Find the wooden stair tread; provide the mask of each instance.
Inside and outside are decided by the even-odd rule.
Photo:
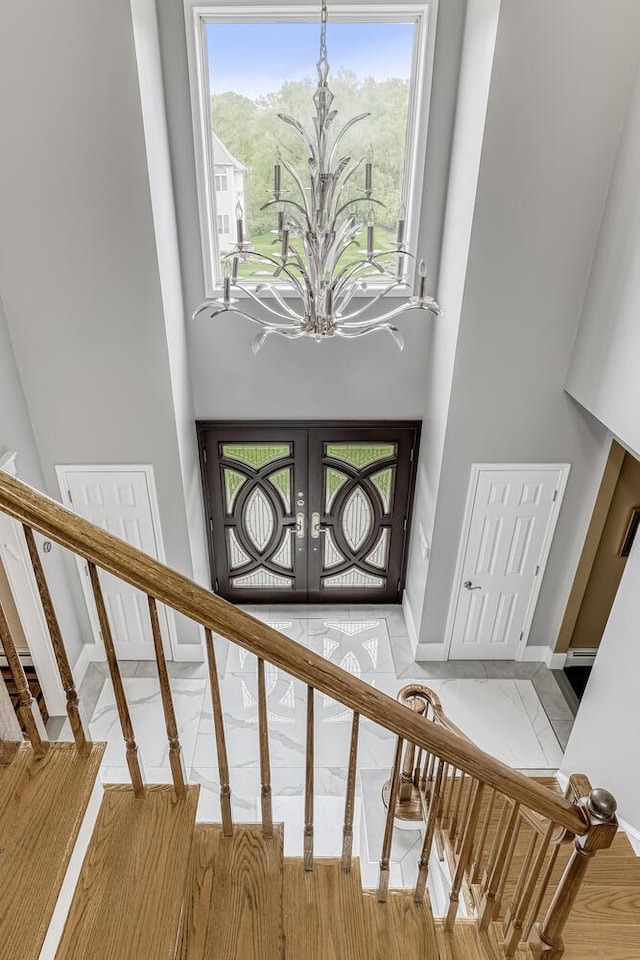
[[[477,929],[475,921],[457,919],[452,931],[445,931],[443,920],[436,919],[435,924],[436,937],[439,953],[439,960],[504,960],[504,953],[500,948],[494,931],[480,933]],[[532,955],[528,946],[520,944],[516,949],[515,960],[532,960]]]
[[[562,960],[638,960],[640,956],[640,920],[636,923],[603,925],[599,922],[590,923],[582,921],[570,920],[563,934],[565,949]]]
[[[439,952],[434,921],[428,898],[421,905],[414,902],[412,892],[399,890],[390,891],[387,903],[378,903],[374,892],[367,891],[364,895],[365,916],[368,925],[372,960],[438,960]]]
[[[359,863],[354,859],[350,873],[343,873],[339,859],[314,859],[313,871],[305,872],[302,859],[288,857],[284,862],[283,886],[285,953],[288,960],[369,960]]]
[[[177,958],[181,960],[283,960],[282,915],[283,825],[274,825],[274,839],[265,839],[259,824],[235,825],[233,838],[223,838],[221,825],[197,824],[195,831],[191,862],[190,879]]]
[[[177,935],[187,875],[199,788],[190,786],[183,801],[176,799],[173,786],[150,786],[145,799],[135,799],[131,786],[112,785],[107,787],[81,872],[55,960],[170,960],[174,960]]]
[[[39,956],[86,809],[94,787],[105,748],[104,744],[95,744],[87,758],[79,757],[72,743],[52,743],[46,755],[37,761],[29,745],[22,746],[10,766],[0,768],[0,928],[3,956],[30,960]]]

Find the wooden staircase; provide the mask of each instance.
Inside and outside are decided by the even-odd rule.
[[[284,827],[276,824],[267,838],[260,824],[235,824],[231,837],[224,837],[222,825],[196,822],[198,787],[189,787],[180,800],[171,785],[149,786],[143,801],[135,797],[131,785],[107,785],[55,960],[336,960],[500,960],[504,955],[501,922],[482,932],[474,919],[458,918],[449,930],[443,918],[433,918],[429,897],[416,904],[413,891],[394,890],[380,903],[375,891],[363,890],[357,858],[346,872],[340,859],[314,859],[313,870],[305,871],[303,859],[283,857]],[[38,958],[60,886],[99,767],[103,746],[95,744],[89,758],[79,758],[72,744],[55,744],[41,761],[25,743],[13,764],[0,770],[0,833],[4,843],[0,865],[0,930],[3,956],[30,960]],[[571,919],[564,931],[565,957],[569,960],[637,960],[640,955],[640,861],[621,832],[579,893]],[[516,842],[514,860],[520,863],[530,849],[532,828]],[[514,956],[519,960],[531,960],[535,955],[527,944],[519,943]],[[553,868],[558,879],[566,867],[568,856],[564,850]],[[510,900],[507,884],[503,903]]]
[[[562,793],[555,782],[529,778],[485,754],[448,720],[436,695],[426,687],[411,686],[395,701],[160,563],[0,472],[0,509],[22,524],[67,704],[73,744],[50,744],[0,605],[0,638],[18,698],[19,723],[4,684],[0,682],[0,956],[24,960],[348,960],[560,960],[640,960],[640,863],[618,830],[613,797],[576,774]],[[33,534],[34,529],[86,559],[120,723],[131,783],[106,786],[81,867],[74,848],[96,781],[103,745],[92,745]],[[196,823],[198,788],[186,780],[156,604],[164,603],[204,628],[220,787],[221,824]],[[146,786],[101,586],[102,569],[146,594],[156,656],[173,784]],[[303,682],[307,690],[303,859],[283,858],[283,826],[273,823],[265,661]],[[214,631],[256,654],[258,739],[262,816],[260,824],[233,824],[224,717],[213,638]],[[342,703],[352,718],[340,860],[314,858],[314,716],[316,692]],[[385,795],[387,808],[376,891],[362,890],[358,860],[352,854],[360,716],[396,734]],[[390,856],[396,820],[410,810],[425,822],[415,888],[390,890]],[[427,885],[433,853],[447,863],[451,879],[446,917],[434,917]],[[78,860],[78,874],[59,932],[54,910],[66,871]]]

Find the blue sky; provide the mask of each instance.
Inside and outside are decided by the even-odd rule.
[[[315,79],[315,64],[318,58],[319,24],[311,22],[297,23],[211,23],[206,26],[211,91],[217,93],[232,91],[252,98],[278,90],[284,80]],[[329,59],[333,73],[344,66],[362,77],[372,77],[379,81],[391,78],[406,79],[410,78],[414,23],[355,23],[337,22],[329,23],[328,34]]]

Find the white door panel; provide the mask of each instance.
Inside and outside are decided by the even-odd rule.
[[[560,469],[528,468],[493,469],[486,467],[477,471],[472,480],[474,487],[470,519],[462,538],[462,556],[454,589],[457,593],[450,651],[450,659],[511,659],[515,657],[532,615],[532,606],[559,506],[558,494],[563,474]]]
[[[160,558],[160,540],[154,519],[148,473],[144,470],[128,469],[109,470],[95,469],[60,468],[61,483],[66,485],[63,492],[73,509],[81,516],[155,558]],[[146,595],[101,569],[99,576],[117,654],[120,659],[151,659],[155,657]],[[171,657],[167,611],[159,604],[160,621],[166,656]],[[97,629],[93,599],[88,586],[85,561],[79,561],[84,573],[83,582],[94,629]]]

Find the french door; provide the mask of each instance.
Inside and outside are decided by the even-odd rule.
[[[402,590],[419,425],[400,423],[359,424],[333,423],[289,423],[263,424],[200,422],[198,426],[214,590],[232,602],[397,602]]]

